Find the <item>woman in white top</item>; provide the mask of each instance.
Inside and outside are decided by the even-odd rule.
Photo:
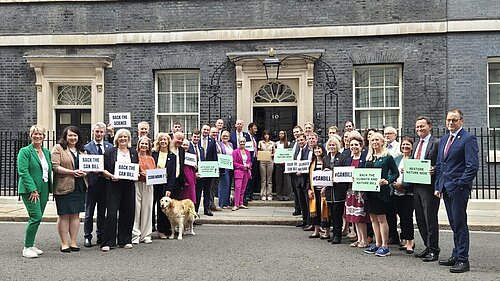
[[[261,180],[261,199],[264,201],[269,200],[267,201],[272,201],[272,176],[274,167],[273,166],[273,161],[264,160],[260,160],[259,168],[260,172]],[[270,135],[269,131],[265,130],[263,131],[262,140],[258,144],[258,148],[259,152],[264,151],[270,152],[272,158],[275,150],[275,145],[273,141],[270,140]]]

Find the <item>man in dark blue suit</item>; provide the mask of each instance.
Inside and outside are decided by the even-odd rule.
[[[197,159],[198,161],[202,161],[206,158],[204,158],[204,154],[205,154],[203,149],[204,148],[199,146],[200,135],[200,131],[195,129],[192,133],[191,140],[189,143],[188,151],[189,153],[197,155]],[[202,192],[203,190],[203,186],[201,182],[201,178],[196,181],[196,196],[195,211],[198,212],[200,204]]]
[[[206,124],[202,128],[202,135],[200,140],[198,144],[203,150],[203,156],[201,157],[201,161],[217,161],[217,152],[216,147],[215,140],[209,136],[210,132],[210,125]],[[204,207],[204,214],[208,216],[214,216],[210,209],[211,202],[210,195],[210,189],[212,185],[213,178],[202,178],[197,181],[197,185],[200,184],[203,189]]]
[[[442,137],[439,146],[436,167],[436,173],[435,196],[444,198],[444,201],[450,225],[453,232],[454,246],[451,257],[446,260],[439,261],[439,265],[451,266],[450,272],[455,273],[462,273],[470,270],[468,258],[469,246],[469,232],[467,224],[467,215],[466,210],[469,197],[471,193],[472,184],[479,167],[478,146],[476,137],[463,129],[463,113],[458,109],[454,108],[447,112],[446,125],[450,133]]]
[[[230,138],[230,142],[232,143],[235,148],[239,147],[238,139],[239,137],[243,137],[245,138],[247,142],[251,141],[251,137],[248,132],[243,132],[243,126],[244,124],[242,120],[237,120],[235,124],[235,126],[236,130],[231,133]]]
[[[88,173],[88,183],[89,183],[86,195],[85,205],[86,207],[84,225],[84,247],[92,247],[93,218],[96,205],[97,205],[97,228],[96,232],[97,236],[97,244],[101,244],[103,238],[105,217],[106,203],[106,181],[102,174],[103,173]],[[105,151],[111,149],[112,145],[103,139],[106,134],[106,124],[99,122],[93,126],[93,140],[86,144],[84,148],[88,154],[97,155],[103,155]]]

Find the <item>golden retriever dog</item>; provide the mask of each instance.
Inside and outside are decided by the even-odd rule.
[[[185,199],[181,201],[173,199],[169,197],[163,197],[160,201],[161,208],[168,218],[171,226],[171,233],[169,239],[174,239],[175,234],[175,230],[178,229],[179,234],[177,239],[182,240],[184,230],[187,230],[186,234],[195,235],[193,225],[195,218],[196,213],[194,203],[189,199]]]

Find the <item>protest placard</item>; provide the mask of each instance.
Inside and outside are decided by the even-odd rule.
[[[109,113],[109,117],[110,123],[114,128],[122,128],[131,127],[131,116],[130,112],[126,113]]]
[[[249,151],[254,151],[254,149],[253,142],[251,141],[247,141],[245,144],[245,149],[247,149]]]
[[[407,183],[427,184],[431,184],[431,176],[429,172],[430,170],[431,164],[430,160],[409,159],[405,159],[403,165],[404,166],[403,181]]]
[[[312,185],[315,186],[333,186],[332,177],[332,171],[313,171],[311,176],[312,180]]]
[[[94,171],[103,171],[104,169],[103,159],[103,155],[80,154],[79,157],[79,168],[80,170],[89,172]]]
[[[380,192],[379,182],[381,178],[381,174],[382,168],[356,168],[353,171],[354,182],[353,180],[352,190],[357,191],[361,191]]]
[[[297,173],[298,163],[297,161],[291,161],[289,162],[285,162],[285,169],[284,173]]]
[[[347,182],[353,182],[353,170],[356,168],[353,166],[344,166],[340,167],[334,167],[333,173],[334,175],[334,179],[332,180],[336,183]]]
[[[200,175],[200,177],[205,178],[215,177],[219,177],[219,170],[218,161],[200,161],[198,164],[198,171]]]
[[[258,161],[272,161],[271,152],[272,151],[258,151],[257,158]]]
[[[131,180],[135,180],[134,181],[138,179],[139,169],[139,164],[133,163],[124,163],[116,162],[115,165],[115,169],[114,173],[115,177],[119,178],[120,179]]]
[[[297,170],[297,172],[305,173],[309,173],[309,171],[310,161],[306,160],[299,160],[301,161],[297,161],[298,165]]]
[[[279,164],[291,161],[293,161],[293,149],[291,148],[279,148],[275,150],[274,161],[275,163],[279,163]]]
[[[185,153],[185,160],[184,164],[189,166],[193,166],[193,167],[197,166],[197,156],[198,155],[186,152]]]
[[[233,169],[233,160],[232,155],[218,154],[218,162],[219,168],[228,169],[234,170]]]
[[[167,183],[167,175],[166,168],[162,168],[164,169],[156,169],[146,170],[146,185],[164,184]]]

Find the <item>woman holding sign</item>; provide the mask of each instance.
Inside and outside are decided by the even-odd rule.
[[[135,214],[132,235],[132,244],[139,244],[139,242],[143,242],[147,244],[152,242],[151,236],[152,232],[152,226],[151,222],[152,218],[153,198],[153,185],[146,185],[146,170],[151,170],[156,168],[156,164],[155,161],[151,155],[151,140],[146,136],[140,137],[137,145],[137,149],[139,152],[139,174],[138,181],[135,182]]]
[[[154,185],[154,205],[156,205],[156,221],[155,218],[155,213],[153,210],[153,229],[154,227],[154,222],[156,222],[156,226],[160,239],[167,239],[170,231],[170,227],[167,216],[164,213],[161,208],[160,203],[161,198],[165,195],[165,183],[160,185]],[[158,133],[154,146],[153,153],[152,155],[155,161],[157,168],[167,168],[167,164],[168,156],[171,152],[171,140],[170,136],[166,133]]]
[[[79,212],[85,212],[84,200],[87,185],[86,180],[86,173],[79,168],[79,155],[85,153],[80,131],[77,127],[71,126],[67,126],[64,130],[58,144],[53,148],[51,157],[54,176],[54,195],[58,214],[57,227],[61,242],[60,251],[67,253],[71,251],[78,252],[80,249],[77,244],[77,236],[80,224]],[[70,239],[68,242],[68,232]]]
[[[104,176],[109,180],[107,188],[106,205],[107,209],[106,218],[106,222],[103,242],[101,246],[101,250],[106,252],[117,245],[124,248],[128,249],[132,248],[132,232],[134,223],[135,209],[135,184],[134,180],[128,179],[123,179],[121,167],[125,167],[130,171],[125,174],[136,174],[130,172],[131,164],[138,164],[139,160],[137,152],[131,145],[131,133],[126,129],[120,129],[115,134],[113,143],[114,147],[105,151],[104,160],[105,169],[103,172]]]
[[[266,201],[272,201],[272,188],[273,184],[272,182],[273,168],[274,170],[272,158],[275,150],[275,146],[274,142],[270,140],[270,134],[268,130],[264,130],[262,136],[262,140],[258,144],[258,150],[264,152],[271,154],[269,160],[266,159],[260,160],[259,168],[260,172],[261,180],[261,200]],[[263,155],[264,153],[260,154]]]
[[[326,203],[326,199],[324,195],[324,186],[314,186],[312,177],[313,171],[322,171],[325,167],[325,163],[323,162],[323,158],[326,154],[324,149],[322,145],[318,145],[313,148],[313,155],[312,160],[309,167],[309,174],[306,178],[307,184],[304,185],[308,187],[309,209],[309,223],[313,228],[314,233],[308,237],[311,238],[320,238],[320,226],[322,222],[328,221],[328,208]]]
[[[400,219],[400,223],[401,233],[400,238],[406,240],[405,244],[400,247],[400,250],[404,250],[408,254],[413,254],[415,246],[414,239],[413,216],[414,207],[413,194],[413,184],[403,183],[404,159],[410,159],[413,148],[413,139],[409,137],[404,137],[400,146],[400,150],[403,154],[396,157],[395,161],[400,173],[397,181],[391,184],[393,200],[396,210],[396,212]]]
[[[291,187],[292,188],[290,175],[285,173],[285,163],[275,163],[275,167],[274,169],[275,173],[276,189],[277,199],[281,201],[288,201],[292,193]],[[275,144],[275,149],[287,149],[290,147],[290,143],[288,140],[286,131],[279,131],[279,140]]]
[[[388,244],[389,226],[386,218],[386,214],[388,210],[388,205],[390,198],[390,186],[398,177],[399,173],[393,157],[391,156],[386,147],[383,135],[377,132],[372,134],[365,167],[368,168],[381,168],[381,178],[379,181],[380,192],[366,192],[365,210],[369,213],[376,240],[376,244],[370,246],[364,253],[373,254],[383,257],[390,255]]]
[[[231,184],[233,175],[233,170],[227,169],[219,169],[221,170],[218,188],[218,196],[219,200],[218,203],[220,208],[225,209],[229,209],[230,201]],[[232,156],[233,150],[234,150],[232,144],[229,140],[230,140],[230,133],[226,130],[222,132],[221,137],[220,145],[222,154],[228,155]]]
[[[252,165],[252,161],[249,150],[245,149],[246,140],[243,136],[238,139],[239,148],[234,150],[232,154],[233,159],[234,173],[235,183],[234,206],[232,210],[235,211],[240,208],[245,209],[249,208],[244,205],[243,196],[244,198],[245,189],[249,179],[252,177],[251,173]]]

